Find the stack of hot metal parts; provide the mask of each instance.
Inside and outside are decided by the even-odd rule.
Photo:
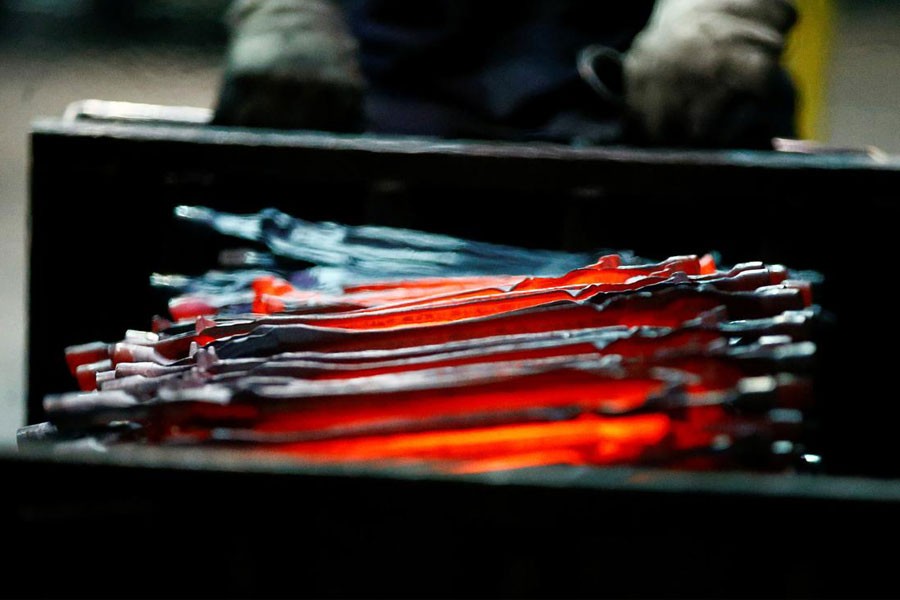
[[[646,264],[627,254],[610,253],[556,275],[507,270],[483,254],[488,274],[477,274],[477,252],[465,272],[388,270],[389,261],[364,274],[350,273],[336,285],[304,285],[275,270],[232,272],[226,285],[195,286],[171,299],[169,318],[154,318],[152,331],[127,331],[121,341],[70,346],[65,356],[81,390],[46,397],[47,422],[20,430],[22,439],[41,433],[61,443],[90,441],[108,448],[122,444],[237,448],[294,458],[307,463],[426,467],[457,474],[553,465],[641,465],[685,469],[792,470],[809,451],[806,442],[813,399],[813,324],[817,314],[810,283],[782,266],[748,262],[721,269],[712,256],[679,256]],[[376,233],[402,248],[406,236],[381,228]],[[460,245],[441,249],[441,260],[474,246]],[[431,244],[447,242],[447,238],[417,238]],[[519,257],[540,255],[521,249]],[[511,270],[525,263],[507,262]]]

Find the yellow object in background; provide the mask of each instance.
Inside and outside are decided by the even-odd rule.
[[[823,141],[828,135],[825,119],[825,109],[827,89],[827,77],[833,38],[834,0],[795,0],[799,15],[799,19],[789,38],[785,55],[786,66],[794,80],[798,93],[797,134],[800,138]]]

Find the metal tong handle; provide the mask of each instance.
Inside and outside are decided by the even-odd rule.
[[[625,108],[623,63],[624,55],[613,48],[598,44],[582,47],[577,56],[577,69],[580,76],[600,97],[614,107],[621,110]]]

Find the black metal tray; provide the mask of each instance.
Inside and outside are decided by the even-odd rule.
[[[538,597],[543,598],[846,598],[896,597],[893,541],[900,532],[900,485],[893,481],[829,476],[787,476],[740,473],[681,473],[644,469],[544,468],[475,476],[445,476],[413,469],[318,468],[238,452],[137,448],[105,454],[37,452],[0,456],[0,468],[10,492],[0,496],[3,529],[12,549],[3,590],[11,597],[220,598],[313,597],[372,598]]]
[[[66,454],[35,450],[0,457],[16,498],[7,498],[23,573],[41,577],[46,590],[121,596],[447,596],[779,597],[878,596],[891,584],[891,553],[875,543],[896,533],[900,494],[894,347],[898,328],[889,289],[899,208],[900,159],[859,152],[808,153],[601,148],[216,128],[204,125],[53,118],[33,123],[31,164],[28,423],[43,421],[43,395],[75,388],[63,362],[65,345],[120,338],[126,328],[149,327],[149,316],[166,310],[163,300],[148,289],[151,272],[203,272],[228,242],[179,227],[171,213],[178,204],[198,204],[235,212],[253,212],[271,205],[302,218],[404,226],[532,247],[628,249],[649,257],[718,251],[725,263],[756,259],[821,272],[825,279],[815,292],[826,317],[820,334],[815,416],[817,448],[824,458],[820,474],[698,473],[636,469],[540,469],[459,479],[421,471],[322,469],[243,454],[152,449]]]
[[[550,144],[519,144],[230,129],[202,125],[49,118],[33,123],[31,163],[28,422],[41,422],[43,395],[75,388],[64,364],[64,346],[96,340],[115,341],[129,328],[150,328],[149,317],[166,312],[164,301],[149,288],[151,272],[199,273],[214,265],[219,250],[235,242],[180,227],[171,213],[177,204],[199,204],[236,212],[254,212],[271,205],[302,218],[404,226],[526,246],[574,249],[629,249],[649,258],[718,251],[725,263],[758,260],[818,271],[826,278],[815,297],[835,323],[820,335],[818,407],[823,425],[819,428],[829,470],[838,474],[900,476],[893,443],[896,418],[893,347],[897,327],[889,290],[900,201],[900,158],[873,157],[865,153],[703,152],[618,148],[575,148]]]

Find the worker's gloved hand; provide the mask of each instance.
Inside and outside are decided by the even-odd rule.
[[[359,68],[356,42],[349,31],[339,6],[326,0],[238,0],[230,7],[227,17],[231,35],[223,80],[212,123],[256,127],[295,128],[337,131],[355,131],[361,128],[364,81]]]
[[[772,137],[791,135],[794,112],[794,90],[780,63],[786,36],[796,21],[796,11],[789,0],[659,0],[647,27],[638,35],[623,61],[623,92],[627,117],[640,138],[652,144],[702,146],[770,146]]]

